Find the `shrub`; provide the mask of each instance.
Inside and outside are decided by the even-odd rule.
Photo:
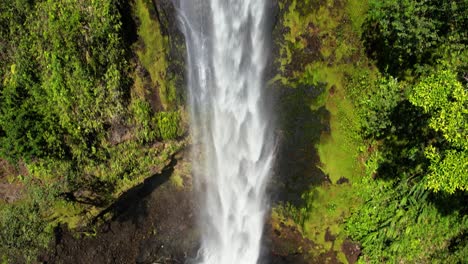
[[[19,256],[23,256],[27,262],[33,262],[36,255],[41,249],[45,249],[52,238],[52,231],[51,229],[40,215],[39,205],[36,203],[31,202],[17,205],[8,205],[3,208],[0,213],[0,248],[3,254],[10,258],[18,258]]]
[[[393,110],[403,98],[401,86],[400,85],[395,78],[389,77],[381,77],[374,83],[369,84],[374,88],[363,95],[359,101],[359,111],[361,118],[361,126],[365,137],[369,137],[380,138],[387,134],[391,129],[393,125],[390,117]]]
[[[385,70],[394,75],[399,75],[404,73],[406,69],[413,69],[415,66],[435,62],[434,57],[438,52],[439,47],[447,42],[454,48],[464,50],[463,46],[467,44],[467,34],[468,18],[466,14],[467,2],[463,1],[458,2],[446,0],[439,1],[425,0],[404,0],[400,1],[394,0],[387,1],[371,0],[365,24],[365,29],[364,39],[368,52],[377,60],[381,70]]]
[[[176,139],[178,137],[182,136],[183,132],[181,128],[181,119],[180,112],[176,111],[171,112],[160,112],[156,114],[155,119],[157,134],[158,137],[164,140]]]

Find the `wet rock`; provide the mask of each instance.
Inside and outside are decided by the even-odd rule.
[[[180,25],[176,8],[177,8],[177,1],[171,0],[153,0],[157,12],[157,16],[161,26],[162,34],[169,38],[169,50],[168,61],[170,61],[168,71],[170,76],[174,77],[175,87],[180,98],[185,98],[186,89],[185,70],[185,58],[186,54],[185,37],[180,29]]]
[[[305,263],[303,264],[310,263],[308,253],[316,246],[311,240],[304,238],[296,226],[292,225],[286,224],[281,220],[273,218],[270,218],[265,227],[266,230],[265,235],[265,245],[269,248],[264,251],[269,253],[261,257],[264,261],[261,263],[276,264],[282,264],[291,263],[298,264]]]

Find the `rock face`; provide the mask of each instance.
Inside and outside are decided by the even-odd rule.
[[[157,14],[158,20],[161,26],[163,35],[169,38],[169,68],[168,70],[170,75],[175,76],[175,85],[181,98],[185,99],[186,90],[185,69],[185,63],[186,49],[184,36],[180,29],[179,20],[176,9],[177,5],[176,0],[153,0]]]
[[[196,206],[192,198],[190,175],[183,174],[187,161],[182,156],[175,160],[161,173],[150,178],[143,184],[131,190],[122,196],[111,209],[113,218],[95,230],[79,233],[72,233],[64,227],[56,229],[56,243],[49,253],[42,256],[39,260],[43,263],[95,263],[110,264],[120,263],[124,264],[131,263],[183,263],[191,256],[196,256],[198,239],[195,224],[193,210]],[[177,186],[170,180],[176,174],[184,179],[183,187]]]
[[[12,183],[8,181],[8,176],[17,178],[20,175],[27,175],[27,170],[24,164],[21,163],[16,167],[12,165],[6,160],[0,159],[0,202],[12,203],[22,198],[24,186],[21,184],[16,182]]]

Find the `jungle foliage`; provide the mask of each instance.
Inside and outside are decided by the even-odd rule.
[[[26,193],[18,204],[5,204],[0,207],[0,255],[10,257],[23,251],[26,260],[31,261],[38,250],[46,248],[54,226],[58,224],[67,224],[71,227],[82,225],[111,203],[121,193],[162,168],[174,153],[182,147],[182,143],[173,140],[181,138],[184,133],[181,115],[172,83],[167,80],[167,42],[159,29],[148,39],[147,25],[160,26],[155,18],[149,15],[149,9],[154,8],[149,0],[133,2],[114,0],[92,1],[17,0],[5,0],[0,6],[0,158],[12,164],[24,164],[28,171],[20,175],[1,175],[1,181],[7,178],[24,186]],[[158,53],[148,54],[142,51],[149,40],[159,41]],[[126,34],[130,30],[140,33],[135,41]],[[152,100],[158,92],[165,102]],[[146,80],[154,76],[161,76],[156,80]],[[130,27],[140,25],[140,30]],[[149,70],[151,77],[144,76]],[[165,140],[167,144],[156,144]]]
[[[375,59],[380,69],[380,77],[376,80],[364,75],[355,75],[348,85],[359,113],[362,139],[368,144],[366,167],[367,174],[357,186],[364,204],[356,208],[345,224],[349,235],[361,244],[364,254],[361,258],[362,262],[379,263],[383,262],[414,263],[462,263],[468,259],[468,247],[466,233],[468,229],[467,205],[468,171],[468,98],[467,71],[468,1],[435,1],[425,0],[385,1],[371,0],[364,26],[363,38],[368,52]]]
[[[468,42],[468,35],[466,31],[468,24],[468,16],[467,12],[468,4],[466,0],[457,1],[443,0],[419,0],[387,1],[369,0],[369,9],[364,26],[365,33],[363,37],[369,53],[373,58],[377,59],[377,63],[382,71],[387,71],[396,76],[404,74],[425,64],[433,62],[438,58],[443,57],[443,50],[448,49],[452,51],[463,51]]]
[[[318,124],[314,123],[318,135],[309,135],[306,128],[313,122],[293,114],[287,116],[294,133],[299,130],[302,142],[313,142],[313,147],[303,144],[297,150],[301,159],[306,159],[303,149],[313,153],[315,147],[321,159],[317,166],[327,175],[323,184],[311,184],[307,180],[318,177],[312,169],[306,171],[298,184],[309,184],[301,194],[301,202],[282,201],[272,216],[279,222],[299,227],[303,235],[315,243],[316,247],[309,252],[293,251],[312,255],[313,261],[334,250],[340,262],[350,261],[341,255],[343,241],[349,238],[360,244],[361,250],[360,263],[465,263],[468,259],[468,240],[466,234],[468,227],[467,207],[468,167],[466,145],[468,141],[467,44],[468,1],[442,1],[420,0],[388,1],[377,0],[361,1],[344,1],[280,0],[281,18],[278,66],[280,73],[274,79],[284,94],[299,95],[300,101],[291,96],[284,97],[295,101],[281,103],[293,105],[284,108],[286,113],[296,108],[329,111]],[[302,86],[313,93],[319,94],[313,102],[303,103]],[[329,242],[330,236],[326,233],[331,233],[335,240]],[[343,183],[344,178],[353,184]],[[285,174],[292,178],[292,171]],[[321,116],[318,111],[312,116]],[[322,123],[326,129],[320,131]],[[281,126],[288,132],[289,127]]]

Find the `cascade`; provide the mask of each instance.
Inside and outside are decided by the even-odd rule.
[[[266,189],[274,157],[274,138],[268,111],[265,110],[264,89],[264,73],[267,61],[268,49],[266,30],[267,0],[182,0],[179,4],[179,15],[186,41],[187,55],[188,104],[191,112],[191,131],[193,139],[193,167],[195,188],[200,200],[201,208],[199,219],[201,234],[200,262],[207,264],[255,264],[259,260],[265,214],[267,210]]]

